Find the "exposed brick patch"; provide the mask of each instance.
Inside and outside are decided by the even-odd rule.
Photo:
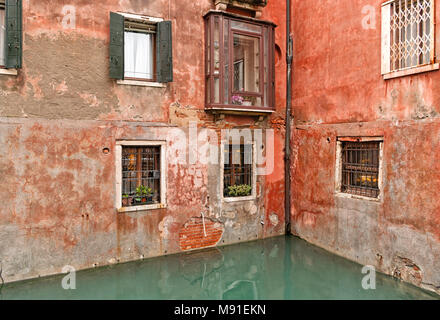
[[[222,237],[224,231],[224,227],[222,223],[213,220],[205,217],[206,236],[205,236],[203,224],[203,219],[200,217],[194,217],[187,221],[181,229],[179,235],[179,241],[181,250],[185,251],[215,246],[219,242]]]

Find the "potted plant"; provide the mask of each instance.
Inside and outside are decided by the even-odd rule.
[[[232,103],[232,104],[237,105],[242,105],[244,100],[242,96],[236,95],[235,95],[231,97]]]
[[[228,196],[231,197],[243,197],[250,196],[252,191],[252,187],[250,185],[244,184],[243,185],[239,185],[229,186],[228,189]]]
[[[126,207],[131,205],[131,200],[128,194],[123,194],[122,197],[122,204],[125,208]]]
[[[150,203],[152,202],[153,194],[152,189],[149,187],[145,187],[147,186],[140,185],[140,186],[136,188],[136,195],[135,200],[138,204],[142,203],[144,204],[148,202]]]

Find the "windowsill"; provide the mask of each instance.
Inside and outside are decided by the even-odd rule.
[[[440,68],[440,64],[438,63],[434,63],[436,64],[425,65],[406,69],[392,72],[383,75],[384,80],[386,80],[401,77],[412,75],[422,73],[439,70]]]
[[[151,205],[136,206],[130,207],[124,207],[117,209],[119,213],[130,212],[134,212],[151,210],[160,209],[164,209],[166,208],[166,204],[153,204]]]
[[[0,68],[0,75],[6,75],[17,76],[18,74],[18,70],[16,69],[10,69]]]
[[[377,198],[372,198],[364,196],[356,195],[348,193],[345,193],[338,191],[337,190],[336,195],[337,197],[351,199],[369,201],[378,203],[381,202],[380,196]]]
[[[256,196],[252,195],[253,196],[241,197],[237,197],[223,198],[223,201],[229,203],[240,202],[247,201],[251,201],[256,199]]]
[[[117,84],[122,85],[140,86],[147,87],[166,88],[166,84],[162,83],[146,81],[136,80],[117,80]]]
[[[242,114],[271,114],[275,112],[275,110],[271,108],[265,107],[241,106],[225,105],[209,105],[205,107],[205,110],[220,113]]]

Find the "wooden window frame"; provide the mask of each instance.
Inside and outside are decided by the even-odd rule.
[[[275,63],[274,59],[275,55],[274,29],[276,26],[272,23],[260,20],[241,17],[223,12],[214,11],[205,15],[205,56],[206,90],[205,98],[206,104],[206,109],[225,109],[270,112],[275,111]],[[234,34],[238,34],[251,37],[259,38],[259,92],[236,92],[234,89],[234,52],[233,48]],[[249,106],[232,104],[232,95],[249,96],[260,97],[262,106]],[[214,43],[215,21],[217,18],[219,22],[219,73],[214,73],[215,67],[215,52]],[[228,32],[228,57],[229,61],[228,66],[228,101],[225,101],[225,33]],[[232,26],[233,21],[258,26],[261,32],[245,31]],[[215,103],[215,80],[219,78],[219,101]],[[266,63],[265,60],[265,42],[268,41],[267,50],[267,58],[268,62],[267,71],[267,80],[265,74]],[[228,20],[227,27],[225,31],[225,21]],[[268,86],[266,94],[265,86],[266,82]],[[267,93],[267,107],[265,103]]]
[[[116,142],[115,157],[116,182],[115,197],[115,206],[117,211],[121,213],[126,212],[133,212],[151,210],[167,208],[167,168],[166,155],[167,145],[166,141],[154,141],[122,140]],[[157,147],[160,146],[160,204],[152,204],[128,207],[123,207],[122,202],[122,147]]]

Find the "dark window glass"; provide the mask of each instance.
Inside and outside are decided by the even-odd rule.
[[[252,171],[253,167],[252,162],[252,145],[247,145],[243,144],[239,145],[234,145],[230,144],[225,146],[224,157],[224,197],[239,197],[250,196],[252,193]]]
[[[127,207],[134,206],[160,203],[160,183],[161,179],[160,166],[160,147],[122,147],[122,203],[123,207]]]

